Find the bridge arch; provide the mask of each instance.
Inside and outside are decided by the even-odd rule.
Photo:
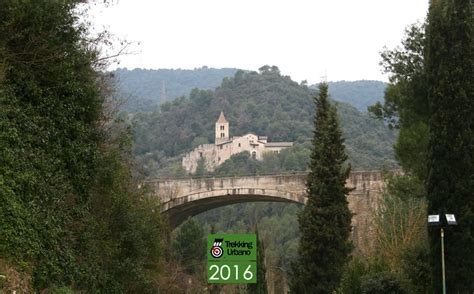
[[[288,174],[249,176],[227,177],[158,179],[148,181],[147,186],[151,189],[149,195],[162,203],[161,210],[162,214],[167,215],[173,228],[189,217],[211,209],[230,204],[246,202],[265,201],[297,203],[305,204],[305,194],[307,173],[292,173]],[[345,185],[353,189],[348,196],[349,208],[354,214],[352,221],[352,231],[354,244],[359,249],[368,248],[371,241],[372,229],[371,210],[376,209],[384,187],[383,174],[378,171],[356,171],[351,173]]]
[[[168,217],[171,227],[176,227],[188,218],[209,210],[227,205],[248,202],[283,202],[304,204],[306,199],[303,192],[291,192],[272,189],[266,189],[243,187],[244,188],[222,189],[217,189],[208,191],[193,193],[182,197],[171,199],[163,204],[163,214]]]
[[[174,178],[150,180],[146,184],[151,189],[149,195],[162,203],[161,209],[162,213],[170,218],[173,228],[189,216],[195,215],[213,208],[236,203],[262,201],[287,202],[300,203],[304,205],[307,173],[289,173],[287,174],[227,177],[191,178]],[[353,221],[353,227],[368,227],[370,210],[376,207],[384,185],[382,172],[377,171],[356,171],[351,173],[345,185],[353,189],[348,196],[349,207],[355,214]]]

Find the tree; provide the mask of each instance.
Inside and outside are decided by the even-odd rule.
[[[206,241],[204,237],[204,231],[201,225],[191,218],[182,224],[176,236],[173,247],[174,249],[176,259],[184,266],[187,273],[192,274],[196,272],[199,267],[203,264],[206,254]]]
[[[429,269],[427,255],[421,252],[428,247],[426,231],[426,219],[422,216],[426,215],[426,183],[428,175],[428,151],[429,129],[428,85],[424,51],[426,47],[426,24],[415,24],[408,27],[405,32],[405,37],[402,41],[402,47],[391,50],[385,50],[382,54],[382,65],[385,72],[390,74],[389,78],[390,83],[385,92],[384,105],[379,103],[369,108],[369,112],[381,119],[385,119],[389,126],[399,130],[399,135],[394,147],[396,158],[403,170],[403,174],[386,177],[387,186],[380,206],[374,217],[375,225],[375,241],[376,247],[374,253],[376,258],[388,259],[390,271],[404,274],[414,292],[430,292],[431,280],[428,273]],[[417,258],[404,258],[415,254]],[[408,227],[407,222],[411,223]]]
[[[458,0],[449,1],[439,0],[430,2],[426,39],[426,66],[430,117],[429,124],[429,147],[428,160],[429,174],[427,183],[428,209],[429,214],[455,213],[459,225],[455,228],[447,230],[445,240],[447,288],[452,292],[461,293],[470,293],[474,291],[474,174],[474,75],[473,24],[472,1]],[[432,263],[436,292],[440,292],[441,271],[439,230],[430,230],[430,242]]]
[[[209,290],[210,294],[219,294],[221,292],[221,288],[222,288],[220,284],[210,284],[209,286]],[[210,234],[216,234],[217,232],[215,223],[211,223],[210,226]]]
[[[255,175],[259,166],[261,163],[255,159],[253,159],[248,151],[244,151],[233,155],[227,160],[222,164],[215,169],[215,175],[225,175],[229,176],[230,175],[234,176],[251,175]]]
[[[349,239],[351,228],[351,222],[352,214],[349,210],[346,197],[351,190],[344,185],[349,175],[350,166],[346,166],[347,156],[344,149],[344,141],[339,125],[336,108],[329,102],[327,93],[328,87],[326,83],[320,83],[319,88],[319,95],[315,97],[316,113],[314,121],[313,146],[310,163],[310,170],[307,180],[307,204],[298,216],[299,226],[301,234],[299,249],[299,258],[292,266],[290,289],[296,293],[331,293],[338,287],[344,266],[349,260],[349,255],[353,246]]]
[[[195,172],[194,175],[200,177],[207,175],[206,160],[206,158],[205,157],[201,157],[197,162],[197,167]]]
[[[0,234],[0,259],[30,275],[31,288],[19,292],[55,292],[55,289],[72,288],[78,292],[119,292],[143,293],[154,283],[161,249],[160,235],[161,225],[158,205],[144,197],[144,189],[139,190],[137,181],[132,177],[130,137],[124,125],[118,122],[116,116],[109,116],[106,97],[107,81],[103,71],[104,60],[100,55],[104,39],[103,34],[96,37],[90,36],[88,24],[81,21],[86,1],[76,0],[53,1],[5,0],[0,6]]]
[[[0,257],[36,264],[32,268],[34,277],[33,286],[37,289],[43,289],[54,283],[62,285],[73,278],[73,272],[80,273],[79,266],[74,259],[83,253],[73,246],[83,232],[84,218],[89,216],[87,205],[100,154],[98,142],[102,132],[97,127],[101,118],[102,106],[99,83],[101,76],[92,69],[96,52],[93,45],[85,45],[84,26],[78,24],[74,9],[78,1],[3,1],[0,10],[0,59],[5,68],[0,88],[0,215],[2,221],[0,227]]]
[[[267,286],[266,274],[265,257],[265,250],[263,241],[259,237],[258,230],[256,230],[257,244],[257,284],[248,284],[247,289],[247,293],[254,294],[264,294],[268,293]]]
[[[426,223],[426,202],[423,193],[420,198],[412,194],[419,184],[410,182],[410,177],[406,176],[390,176],[386,178],[387,182],[384,192],[377,206],[377,209],[372,212],[373,216],[373,232],[375,252],[374,253],[382,259],[395,271],[399,270],[403,261],[401,257],[409,250],[422,244],[427,244]]]
[[[385,92],[384,104],[378,103],[368,108],[369,112],[376,117],[385,120],[391,128],[399,129],[399,134],[395,147],[396,158],[406,173],[418,177],[421,187],[427,176],[427,168],[428,124],[429,116],[428,107],[426,74],[424,60],[425,38],[425,25],[415,24],[408,27],[405,32],[405,37],[402,42],[403,47],[392,50],[386,50],[381,54],[382,60],[381,64],[385,72],[390,74],[389,78],[390,82]]]

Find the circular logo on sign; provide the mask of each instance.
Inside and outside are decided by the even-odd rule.
[[[212,247],[210,251],[212,257],[216,258],[220,258],[223,254],[223,250],[221,246],[222,246],[223,239],[215,239]]]
[[[223,252],[222,248],[220,247],[212,247],[211,250],[211,255],[215,258],[220,258],[222,256]]]

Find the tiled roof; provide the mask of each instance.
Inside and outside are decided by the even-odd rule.
[[[289,147],[293,146],[293,142],[269,142],[265,144],[265,147]]]
[[[218,117],[217,123],[227,123],[227,120],[226,120],[223,112],[221,111],[219,118]]]

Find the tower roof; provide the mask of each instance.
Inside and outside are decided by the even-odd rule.
[[[221,111],[219,118],[218,117],[217,123],[227,123],[227,120],[226,120],[223,112]]]

